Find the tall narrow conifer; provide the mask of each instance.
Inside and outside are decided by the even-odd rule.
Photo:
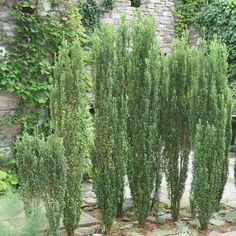
[[[51,107],[52,127],[56,134],[63,139],[68,168],[67,179],[67,185],[65,197],[64,218],[64,224],[69,236],[74,235],[74,230],[77,226],[80,218],[82,200],[81,197],[81,187],[82,177],[85,160],[88,156],[90,140],[90,118],[87,97],[86,98],[87,84],[85,80],[84,71],[83,54],[79,40],[76,38],[70,47],[65,41],[60,51],[55,65],[54,74],[54,81],[51,93]]]
[[[194,148],[193,175],[191,198],[191,202],[192,212],[197,213],[201,224],[202,229],[207,228],[209,219],[212,213],[218,209],[219,205],[228,176],[229,149],[231,134],[230,124],[231,118],[231,96],[227,82],[227,57],[225,45],[221,45],[216,41],[212,41],[209,46],[209,50],[204,50],[207,48],[205,44],[200,50],[203,50],[200,54],[200,70],[198,82],[194,86],[195,105],[198,110],[196,117],[199,121]]]
[[[93,185],[97,198],[98,206],[101,210],[106,233],[108,231],[113,223],[113,217],[115,216],[117,209],[116,181],[117,177],[116,169],[116,165],[118,161],[114,151],[114,126],[114,122],[118,115],[115,105],[115,99],[113,95],[113,81],[115,77],[114,69],[115,61],[115,32],[112,26],[104,25],[100,30],[96,32],[93,38],[93,72],[95,96],[95,117],[94,126],[95,130],[94,139],[93,168],[93,178],[94,180]]]
[[[169,77],[168,88],[167,105],[165,108],[164,128],[162,133],[165,143],[165,161],[166,177],[169,188],[169,191],[171,203],[171,210],[173,218],[176,221],[179,215],[181,197],[184,191],[188,168],[190,150],[191,150],[191,141],[190,137],[191,131],[191,108],[190,104],[192,78],[191,75],[191,56],[186,36],[174,41],[168,63],[168,71]]]
[[[159,136],[158,129],[158,113],[159,99],[158,95],[159,93],[158,86],[159,86],[161,62],[160,53],[155,37],[155,24],[153,18],[145,18],[140,14],[136,14],[132,20],[131,33],[131,42],[132,48],[130,58],[131,56],[131,68],[129,82],[129,140],[128,175],[134,208],[135,213],[141,226],[143,226],[147,217],[151,201],[151,195],[153,191],[155,177],[160,178],[160,175],[156,173],[156,168],[159,163],[156,165],[157,158],[159,159],[157,147],[158,147]],[[157,181],[158,186],[160,181]]]

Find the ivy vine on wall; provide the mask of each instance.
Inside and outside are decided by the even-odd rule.
[[[85,34],[85,30],[82,25],[80,15],[78,9],[72,6],[66,6],[63,14],[52,8],[47,14],[43,16],[39,14],[38,9],[39,6],[25,2],[23,2],[18,5],[13,7],[12,12],[15,16],[17,27],[15,36],[10,38],[5,38],[7,41],[9,52],[0,61],[0,85],[1,91],[13,92],[19,95],[25,103],[29,102],[33,103],[36,107],[47,106],[50,86],[52,79],[52,67],[55,56],[64,38],[70,42],[72,38],[72,32],[77,34],[84,42],[88,39]],[[37,123],[40,119],[40,123],[44,123],[47,117],[43,117],[33,110],[26,115],[19,114],[15,119],[28,124]]]
[[[208,40],[212,40],[216,36],[224,43],[226,44],[228,52],[228,60],[229,64],[228,73],[228,77],[231,81],[236,79],[236,33],[235,29],[236,25],[236,1],[230,0],[221,0],[217,1],[213,1],[208,5],[206,6],[204,10],[200,12],[197,18],[198,29],[203,37]]]
[[[201,5],[202,4],[206,1],[204,0],[177,0],[175,6],[175,23],[174,28],[175,26],[175,32],[177,37],[181,37],[184,31],[188,30],[190,25],[194,24],[195,17]]]

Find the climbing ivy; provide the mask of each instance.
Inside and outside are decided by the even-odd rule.
[[[101,10],[96,1],[92,0],[88,0],[86,1],[81,3],[80,7],[79,7],[82,18],[82,22],[85,28],[89,30],[92,29],[99,23],[101,14]]]
[[[193,0],[195,1],[189,0],[178,0],[176,1],[175,10],[175,23],[174,28],[175,26],[175,32],[177,37],[181,37],[183,32],[187,30],[191,24],[194,24],[194,20],[196,15],[198,11],[200,6],[206,1],[204,0]]]
[[[228,53],[228,61],[229,65],[228,72],[228,79],[236,79],[236,33],[235,29],[236,19],[236,2],[231,0],[220,0],[218,1],[212,1],[204,10],[200,12],[197,18],[197,22],[199,30],[203,36],[207,40],[212,40],[216,34],[222,42],[226,44]]]
[[[8,53],[0,59],[0,90],[3,91],[13,92],[19,95],[22,99],[24,103],[33,103],[36,108],[38,107],[47,106],[49,94],[50,84],[52,80],[52,65],[54,58],[64,37],[70,42],[72,38],[72,32],[76,32],[84,42],[86,41],[85,30],[79,23],[81,19],[78,9],[73,6],[65,6],[65,13],[60,14],[53,8],[44,16],[40,15],[38,9],[41,6],[32,4],[25,2],[23,2],[13,7],[12,12],[16,20],[17,27],[15,36],[10,38],[5,36],[4,39],[8,44]],[[43,123],[47,119],[33,110],[22,117],[22,113],[15,117],[15,120],[25,123]]]

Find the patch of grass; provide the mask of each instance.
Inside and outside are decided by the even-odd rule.
[[[219,206],[219,210],[227,210],[228,208],[224,203],[220,203]]]
[[[129,229],[128,228],[128,232],[131,232],[140,233],[140,229],[136,227],[134,227]]]
[[[111,228],[111,232],[114,232],[112,233],[119,231],[121,227],[125,226],[125,222],[120,222],[113,224]]]
[[[162,230],[169,231],[173,230],[173,229],[172,225],[168,224],[162,224],[164,225],[160,225],[160,229]]]

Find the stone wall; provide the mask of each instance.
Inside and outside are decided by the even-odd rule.
[[[174,38],[174,13],[173,15],[174,7],[174,0],[143,0],[139,9],[146,15],[153,16],[155,20],[156,24],[156,36],[160,44],[161,49],[165,53],[169,53],[170,51],[171,44]],[[128,20],[132,17],[136,8],[131,6],[131,2],[128,0],[119,0],[115,2],[114,8],[111,12],[107,13],[102,17],[101,22],[106,23],[112,24],[116,27],[119,23],[121,13],[125,13]]]
[[[174,6],[174,0],[143,0],[140,9],[145,15],[150,15],[154,17],[156,22],[156,36],[164,53],[168,53],[170,50],[170,46],[174,36],[174,18],[173,14]],[[30,107],[31,108],[30,104],[25,104],[27,109],[22,110],[22,102],[20,98],[14,94],[2,92],[0,87],[0,157],[9,157],[13,155],[12,143],[14,143],[15,139],[21,128],[20,124],[9,125],[3,122],[8,115],[13,115],[17,112],[25,112]],[[15,2],[17,0],[0,0],[0,34],[3,33],[8,36],[13,36],[16,29],[14,18],[11,14],[11,7]],[[116,27],[119,23],[121,13],[126,13],[128,21],[133,14],[136,8],[132,7],[129,0],[115,0],[115,5],[113,10],[102,17],[101,22],[113,24]],[[43,0],[38,1],[42,3],[40,12],[43,16],[49,8],[48,3]],[[7,45],[0,40],[0,55],[7,53]],[[40,113],[44,112],[42,109]]]
[[[0,95],[0,121],[2,121],[0,124],[0,157],[10,157],[13,155],[12,144],[14,143],[16,136],[19,132],[21,128],[21,124],[8,124],[5,120],[9,115],[13,115],[17,113],[15,112],[20,112],[20,106],[21,102],[20,98],[16,95],[11,93],[5,93],[1,92]]]
[[[14,115],[20,108],[20,98],[14,94],[2,92],[0,89],[0,157],[9,157],[13,155],[12,144],[14,143],[16,135],[17,135],[20,129],[20,125],[18,124],[11,125],[4,122],[6,118],[10,115]],[[0,0],[0,34],[3,33],[8,36],[13,36],[16,29],[14,18],[11,14],[11,7],[14,2],[10,0]],[[7,50],[7,45],[0,41],[0,55],[4,55]]]

